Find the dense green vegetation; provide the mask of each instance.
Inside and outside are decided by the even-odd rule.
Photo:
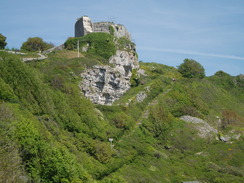
[[[88,48],[87,53],[98,55],[106,59],[108,59],[113,55],[114,55],[116,51],[116,47],[113,38],[114,40],[114,36],[111,35],[106,33],[95,33],[93,34],[89,34],[85,36],[78,38],[69,38],[65,43],[65,47],[70,50],[77,48],[78,42],[79,40],[79,44],[81,48],[84,46]]]
[[[190,78],[197,78],[201,79],[205,77],[205,70],[201,64],[196,61],[192,59],[185,59],[183,63],[182,64],[178,66],[178,70],[182,75],[183,77]]]
[[[42,38],[38,37],[31,37],[33,38],[28,38],[27,41],[22,44],[21,49],[21,50],[30,52],[41,51],[47,50],[53,47],[54,45],[52,43],[48,43],[44,41],[43,40]]]
[[[101,32],[102,33],[98,33],[88,34],[85,36],[77,38],[69,38],[64,44],[66,49],[70,50],[77,49],[78,43],[79,41],[79,48],[90,54],[95,55],[101,56],[103,58],[107,61],[111,56],[115,54],[117,49],[131,51],[131,46],[134,46],[134,43],[133,43],[129,40],[123,37],[119,38],[119,39],[113,36],[113,33],[109,34]],[[113,28],[113,27],[109,28],[112,32]]]
[[[0,56],[0,182],[70,182],[74,183],[83,182],[120,183],[149,183],[192,181],[197,180],[203,182],[243,182],[243,122],[244,117],[243,90],[243,75],[231,76],[221,71],[217,72],[214,76],[202,78],[184,78],[177,69],[161,64],[140,62],[140,68],[145,70],[145,75],[138,75],[134,69],[131,80],[132,88],[119,100],[111,106],[94,105],[82,95],[78,86],[82,78],[78,76],[84,69],[89,68],[96,64],[105,64],[107,59],[119,48],[112,40],[112,35],[99,33],[92,36],[68,39],[65,44],[67,49],[75,49],[79,38],[81,47],[89,43],[89,50],[80,57],[76,58],[77,53],[69,50],[57,51],[49,54],[46,60],[27,63],[21,62],[20,57],[1,52]],[[203,119],[210,125],[219,130],[219,135],[231,136],[228,143],[217,140],[218,135],[202,137],[198,136],[201,126],[183,121],[178,117],[188,115]],[[147,96],[141,103],[136,100],[136,95],[142,91],[146,92]],[[122,38],[117,42],[120,46],[129,44]],[[220,125],[216,116],[219,116],[222,121]],[[112,146],[109,138],[113,139]]]
[[[7,44],[6,39],[6,37],[0,33],[0,49],[4,49]]]

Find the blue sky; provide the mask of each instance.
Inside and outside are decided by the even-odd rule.
[[[42,37],[44,41],[51,42],[57,45],[64,43],[67,38],[74,36],[74,26],[76,19],[84,15],[89,16],[93,22],[102,21],[114,21],[115,23],[124,24],[132,36],[133,40],[137,46],[137,51],[139,55],[139,60],[146,62],[155,62],[176,67],[182,63],[185,58],[194,59],[204,66],[207,75],[213,75],[217,70],[222,70],[232,75],[244,74],[244,0],[85,0],[1,0],[0,23],[0,33],[7,37],[8,48],[19,48],[22,43],[30,37]]]

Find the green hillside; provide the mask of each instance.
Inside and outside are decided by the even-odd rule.
[[[82,38],[82,42],[88,42],[92,45],[92,49],[78,58],[74,50],[76,41],[71,39],[66,42],[68,49],[53,52],[49,54],[47,59],[25,63],[21,61],[22,56],[18,56],[0,51],[0,182],[33,182],[76,183],[80,182],[95,183],[150,183],[195,181],[216,183],[229,182],[243,183],[244,169],[243,137],[244,107],[244,80],[243,75],[231,76],[221,70],[213,76],[200,79],[194,78],[186,79],[175,68],[160,64],[140,62],[140,68],[146,72],[138,75],[135,70],[131,79],[131,89],[122,97],[111,106],[97,105],[93,104],[83,96],[78,86],[81,80],[80,73],[96,64],[108,64],[107,59],[114,54],[115,50],[124,46],[126,40],[118,40],[117,45],[111,42],[112,38],[108,36],[103,40],[101,35],[94,40],[93,36]],[[198,123],[186,122],[179,118],[186,115],[196,120],[205,120]],[[146,98],[138,102],[137,97],[140,92],[146,94]],[[208,126],[219,131],[205,132]],[[224,137],[228,142],[219,141],[219,137]],[[102,49],[100,44],[105,45]],[[113,139],[112,143],[109,139]]]

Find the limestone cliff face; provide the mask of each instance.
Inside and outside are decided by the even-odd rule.
[[[83,79],[81,83],[80,82],[80,87],[86,97],[91,99],[92,102],[97,104],[110,105],[115,101],[119,99],[124,93],[130,89],[130,78],[132,75],[132,70],[139,67],[137,56],[132,52],[118,50],[115,55],[111,57],[109,61],[114,67],[109,66],[105,66],[97,65],[81,74],[81,76]]]

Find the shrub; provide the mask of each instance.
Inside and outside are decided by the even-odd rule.
[[[6,84],[2,78],[0,78],[0,100],[2,100],[12,102],[17,102],[18,100],[16,96],[15,97],[14,92],[10,86]]]
[[[129,52],[130,52],[135,48],[135,44],[129,40],[125,37],[120,37],[117,42],[119,44],[117,45],[119,50],[125,50]]]
[[[89,45],[88,48],[87,52],[93,54],[98,55],[106,59],[108,59],[113,55],[116,53],[116,47],[114,41],[114,36],[111,35],[106,33],[94,33],[78,38],[69,38],[65,43],[65,48],[70,50],[78,48],[77,47],[77,41],[79,41],[80,48],[86,45]]]
[[[0,49],[4,49],[7,44],[6,41],[6,37],[1,34],[0,35]]]
[[[224,72],[225,71],[219,70],[221,71],[217,71],[214,75],[214,76],[225,77],[230,77],[230,75],[229,74]]]
[[[173,120],[174,119],[172,115],[167,109],[167,108],[162,105],[162,103],[152,107],[149,114],[149,120],[146,124],[146,128],[152,133],[155,138],[158,138],[165,137],[166,133],[170,127]]]
[[[114,30],[113,26],[110,25],[109,27],[109,31],[111,35],[114,35],[115,30]]]
[[[52,48],[54,45],[50,43],[44,42],[42,38],[38,37],[34,37],[32,38],[28,38],[28,40],[22,44],[21,49],[26,51],[33,52],[38,51],[42,51]]]
[[[19,99],[30,111],[37,114],[38,113],[43,113],[44,111],[48,111],[49,107],[51,107],[50,104],[51,104],[49,96],[47,94],[46,88],[43,84],[41,79],[42,79],[38,72],[35,70],[30,68],[25,64],[20,62],[19,59],[14,56],[10,55],[4,57],[0,63],[0,76],[9,87],[14,88],[13,92]],[[15,96],[11,95],[10,90],[6,88],[3,84],[4,89],[3,91],[8,93],[4,94],[5,99],[12,102],[15,101],[13,97]],[[10,96],[12,97],[10,101]]]
[[[25,172],[24,171],[23,163],[21,158],[18,146],[14,141],[5,135],[3,135],[0,131],[0,166],[0,182],[16,182],[23,183],[28,182],[19,178],[22,177],[28,179]]]
[[[234,111],[232,110],[224,110],[222,113],[222,121],[221,125],[224,130],[227,126],[228,125],[234,124],[235,123],[239,121],[240,119],[239,115]]]
[[[182,64],[178,66],[178,70],[182,75],[183,77],[190,78],[197,78],[201,79],[205,77],[205,70],[201,64],[194,60],[190,59],[185,59],[183,63]]]
[[[130,79],[130,81],[131,87],[135,87],[139,85],[140,81],[139,77],[137,75],[137,70],[135,69],[132,70],[132,75]]]
[[[102,143],[98,141],[97,141],[94,146],[94,155],[96,159],[102,163],[104,163],[108,162],[111,157],[112,153],[111,147],[108,144]]]

